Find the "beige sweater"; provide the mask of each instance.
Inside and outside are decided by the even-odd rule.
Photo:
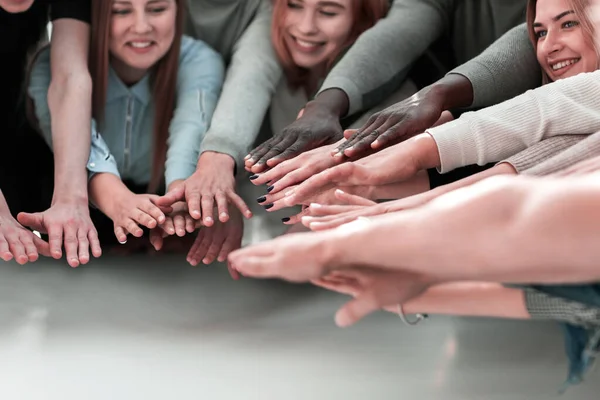
[[[560,135],[586,135],[600,130],[600,70],[555,82],[527,92],[503,103],[475,112],[466,113],[456,120],[427,131],[437,143],[441,161],[440,171],[444,173],[459,167],[474,164],[483,165],[510,157],[545,139]]]

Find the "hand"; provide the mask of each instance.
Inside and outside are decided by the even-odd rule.
[[[352,325],[371,313],[380,309],[395,312],[398,304],[402,304],[423,294],[427,289],[433,285],[433,281],[423,276],[406,272],[391,272],[370,268],[357,268],[352,270],[335,271],[325,277],[311,281],[316,285],[334,291],[352,296],[355,299],[347,303],[337,312],[335,320],[338,326],[345,327]]]
[[[140,225],[152,230],[166,221],[165,212],[171,211],[157,206],[157,201],[160,196],[149,194],[135,194],[127,190],[116,196],[111,205],[104,212],[113,222],[115,235],[118,241],[123,244],[127,242],[127,235],[130,234],[138,238],[143,236],[143,231]]]
[[[179,237],[183,237],[187,233],[192,233],[201,226],[201,222],[193,219],[189,214],[187,204],[181,201],[174,204],[172,206],[173,211],[166,215],[165,221],[156,228],[151,229],[149,239],[151,244],[157,252],[162,249],[164,242],[164,238],[171,235],[176,235]]]
[[[9,261],[14,258],[17,263],[22,265],[28,262],[34,262],[39,258],[39,254],[46,256],[50,256],[50,250],[49,245],[30,231],[26,229],[13,218],[9,213],[5,215],[0,215],[0,257],[5,261]]]
[[[600,157],[594,157],[578,163],[567,168],[552,175],[560,177],[570,176],[585,175],[595,173],[600,171]]]
[[[266,172],[260,175],[254,175],[250,177],[251,182],[256,185],[269,184],[269,192],[273,194],[277,193],[293,185],[300,183],[314,175],[338,164],[346,160],[342,157],[331,157],[330,152],[335,149],[339,143],[331,145],[319,147],[303,153],[292,159],[285,161]]]
[[[365,125],[344,143],[336,149],[335,153],[341,153],[349,157],[358,157],[362,154],[373,149],[380,149],[387,145],[396,143],[432,127],[440,117],[444,110],[443,98],[439,96],[438,91],[425,88],[411,97],[393,105],[371,116]]]
[[[386,149],[380,152],[354,162],[348,162],[329,169],[310,178],[299,185],[296,189],[286,192],[286,197],[283,201],[288,206],[304,203],[306,199],[331,188],[338,188],[347,192],[353,193],[354,188],[364,186],[376,187],[404,181],[414,177],[418,171],[436,166],[439,162],[439,156],[436,143],[430,135],[422,134],[403,143]]]
[[[187,256],[187,261],[194,266],[198,265],[201,261],[206,265],[210,264],[216,260],[220,262],[225,261],[231,252],[241,247],[241,242],[243,234],[243,220],[241,215],[234,210],[229,221],[225,223],[219,222],[213,226],[200,229],[198,235]],[[228,262],[228,268],[233,279],[239,279],[238,273],[232,269]]]
[[[179,201],[187,201],[189,213],[195,220],[202,220],[202,224],[207,227],[213,226],[215,222],[213,216],[215,201],[220,219],[223,223],[228,221],[230,217],[228,202],[233,203],[247,219],[252,217],[252,213],[247,205],[235,191],[235,178],[233,174],[234,161],[229,155],[211,152],[204,152],[199,159],[197,171],[185,181],[171,190],[156,202],[161,206],[170,206]]]
[[[68,264],[72,267],[88,264],[90,258],[89,249],[96,258],[101,256],[102,252],[96,229],[90,219],[88,201],[66,202],[57,202],[53,203],[50,209],[40,213],[19,213],[17,219],[21,224],[41,233],[47,233],[49,237],[50,256],[59,260],[62,256],[63,239]]]
[[[302,116],[279,133],[252,151],[245,157],[245,167],[255,173],[263,172],[267,167],[274,167],[286,160],[293,158],[306,151],[338,141],[343,137],[343,131],[339,121],[339,116],[327,109],[316,106],[307,105]]]

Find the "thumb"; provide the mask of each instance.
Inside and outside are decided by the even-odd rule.
[[[176,202],[181,201],[185,199],[185,184],[181,184],[171,190],[163,196],[156,199],[156,205],[164,207],[169,207]]]
[[[356,297],[355,299],[348,302],[337,311],[335,318],[336,324],[340,327],[348,327],[354,324],[366,316],[379,309],[374,297],[370,293],[366,292]]]
[[[43,217],[43,213],[26,213],[22,212],[17,215],[17,219],[20,224],[24,226],[28,227],[41,233],[47,233],[44,222]]]
[[[36,247],[39,254],[46,257],[51,257],[50,249],[48,243],[38,237],[34,234],[33,236],[33,240],[34,244]]]

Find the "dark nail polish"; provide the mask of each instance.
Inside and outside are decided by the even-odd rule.
[[[264,196],[257,198],[257,202],[260,203],[262,203],[266,201],[266,197]]]
[[[283,223],[291,221],[290,220],[290,219],[289,217],[286,217],[282,218],[282,221]]]
[[[267,204],[269,205],[265,205],[264,207],[266,210],[270,209],[275,205],[273,204]]]
[[[257,174],[255,174],[249,177],[250,180],[254,180],[258,178],[260,176]]]
[[[267,192],[270,193],[274,188],[274,186],[270,186],[267,188]]]

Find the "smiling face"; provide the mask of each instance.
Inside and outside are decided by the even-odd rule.
[[[133,83],[141,79],[169,50],[175,37],[176,27],[177,4],[175,0],[113,0],[109,46],[111,57],[111,64],[121,79],[127,83]]]
[[[536,18],[533,26],[537,43],[537,60],[550,79],[554,81],[574,76],[580,73],[595,71],[598,67],[598,56],[593,44],[593,39],[587,36],[581,25],[580,16],[575,14],[568,0],[538,0],[536,7]]]
[[[287,0],[287,9],[283,32],[285,43],[295,64],[303,68],[312,69],[326,64],[347,45],[354,20],[352,13],[352,0]]]
[[[1,8],[10,13],[21,13],[27,11],[33,4],[35,0],[0,0],[0,8]]]

